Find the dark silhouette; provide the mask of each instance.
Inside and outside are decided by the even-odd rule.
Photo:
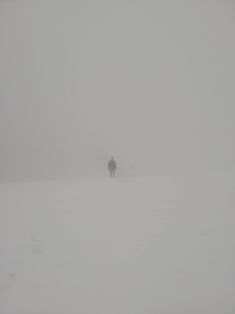
[[[117,165],[115,159],[114,161],[114,157],[112,157],[108,164],[108,169],[110,173],[110,177],[113,178],[115,178],[115,172],[117,168]]]

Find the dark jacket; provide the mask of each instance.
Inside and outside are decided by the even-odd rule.
[[[108,164],[108,169],[111,170],[116,170],[117,168],[116,161],[112,159],[111,159]]]

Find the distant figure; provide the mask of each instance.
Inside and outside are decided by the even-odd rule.
[[[117,168],[117,165],[115,159],[114,161],[114,157],[112,157],[108,164],[108,169],[110,173],[110,177],[113,178],[115,177],[115,172]]]

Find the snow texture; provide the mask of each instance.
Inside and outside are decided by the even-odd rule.
[[[6,314],[137,314],[235,314],[235,293],[235,216],[234,212],[235,198],[234,194],[235,178],[231,175],[214,174],[205,176],[168,176],[110,179],[101,177],[69,181],[54,181],[31,183],[8,183],[0,185],[0,314]]]

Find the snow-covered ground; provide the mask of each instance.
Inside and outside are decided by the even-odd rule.
[[[0,185],[0,314],[235,314],[235,176],[218,174],[203,176],[195,175],[108,179],[104,178],[83,179],[75,181],[58,181],[27,183],[9,183]]]

